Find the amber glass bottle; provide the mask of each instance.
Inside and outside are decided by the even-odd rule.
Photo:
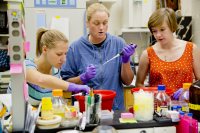
[[[190,86],[189,93],[189,112],[193,113],[193,118],[198,119],[196,120],[200,121],[200,80],[197,81]]]

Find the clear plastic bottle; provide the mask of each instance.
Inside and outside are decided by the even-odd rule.
[[[156,103],[155,109],[156,113],[157,113],[163,116],[166,116],[166,111],[169,110],[171,100],[169,96],[165,93],[166,88],[165,85],[158,85],[158,92],[155,97],[155,105]]]
[[[63,90],[59,89],[54,89],[52,92],[53,97],[52,100],[54,114],[57,115],[61,116],[63,119],[65,115],[65,103],[63,97]]]
[[[183,91],[179,97],[179,103],[182,107],[182,111],[187,112],[189,112],[189,105],[188,107],[189,99],[189,89],[191,85],[191,83],[183,83]]]

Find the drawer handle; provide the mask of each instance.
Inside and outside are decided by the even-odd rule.
[[[147,131],[144,130],[140,131],[140,133],[147,133],[145,132]]]

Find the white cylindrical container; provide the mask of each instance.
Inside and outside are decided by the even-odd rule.
[[[137,120],[144,121],[148,121],[153,119],[154,107],[154,94],[150,92],[146,92],[141,89],[137,92],[135,92],[133,93],[134,97],[134,107],[133,105],[134,109],[135,119]]]

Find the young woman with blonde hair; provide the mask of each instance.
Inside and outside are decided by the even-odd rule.
[[[68,40],[65,36],[64,34],[57,30],[52,29],[48,30],[43,28],[39,28],[37,32],[36,49],[36,58],[34,59],[27,59],[25,60],[26,70],[26,80],[28,84],[29,97],[29,101],[32,105],[37,106],[43,97],[51,97],[52,95],[52,89],[61,89],[65,91],[70,91],[75,92],[84,91],[88,93],[90,88],[86,85],[75,85],[77,84],[67,82],[60,79],[60,70],[59,70],[66,59],[66,54],[68,47]],[[8,91],[11,91],[11,88],[9,87]],[[54,68],[58,69],[57,70],[56,72]]]

